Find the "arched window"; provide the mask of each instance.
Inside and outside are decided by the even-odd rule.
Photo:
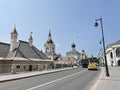
[[[46,51],[47,54],[49,52],[49,48],[47,46]]]
[[[120,48],[119,46],[116,50],[116,57],[120,57]]]
[[[114,53],[110,52],[110,57],[113,58],[113,54]]]
[[[54,47],[52,47],[52,51],[54,54]]]

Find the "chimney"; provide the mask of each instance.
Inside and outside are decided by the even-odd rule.
[[[32,33],[31,31],[29,39],[29,45],[32,47],[33,42]]]
[[[18,34],[16,30],[16,26],[14,26],[14,28],[12,32],[11,33],[11,40],[10,51],[13,51],[16,47]]]

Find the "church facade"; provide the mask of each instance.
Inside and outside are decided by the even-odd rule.
[[[81,53],[76,50],[76,45],[73,43],[72,42],[71,49],[71,50],[66,53],[67,58],[68,57],[72,57],[76,59],[77,60],[73,63],[78,64],[80,64],[81,59],[86,59],[87,57],[84,50],[83,49]]]
[[[108,45],[106,49],[106,52],[107,62],[109,66],[120,66],[120,40],[118,41]]]
[[[70,51],[66,53],[66,56],[71,57],[72,57],[78,60],[87,58],[87,57],[84,50],[83,49],[81,53],[76,50],[76,45],[73,43],[72,42],[71,49]]]
[[[80,53],[76,50],[76,46],[73,42],[71,46],[72,50],[70,50],[70,51],[66,53],[66,56],[75,58],[76,59],[80,59]]]
[[[29,40],[28,42],[24,41],[21,40],[17,41],[18,34],[15,26],[13,30],[11,33],[11,40],[10,44],[4,43],[5,42],[0,42],[0,73],[14,73],[18,72],[31,71],[41,70],[48,69],[52,67],[53,61],[48,58],[45,54],[34,46],[33,43],[32,32],[30,35]]]

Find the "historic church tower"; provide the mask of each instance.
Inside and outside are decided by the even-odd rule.
[[[44,43],[45,50],[45,54],[46,54],[48,58],[53,59],[55,56],[56,55],[55,50],[55,45],[52,39],[52,36],[50,30],[49,31],[48,38],[45,44]]]
[[[45,49],[45,53],[48,57],[55,54],[55,45],[52,39],[52,36],[50,31],[49,30],[48,38],[45,44],[44,45]]]

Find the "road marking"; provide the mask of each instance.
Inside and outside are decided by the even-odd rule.
[[[100,79],[101,79],[104,72],[103,67],[100,75],[101,76],[99,76],[97,81],[96,82],[92,87],[90,90],[96,90],[97,87],[100,81]]]
[[[37,88],[39,88],[52,83],[62,80],[66,78],[68,78],[78,74],[82,72],[80,70],[80,72],[75,73],[61,78],[48,82],[34,87],[27,89],[25,90],[33,90]],[[86,71],[87,70],[82,70],[82,71]]]

